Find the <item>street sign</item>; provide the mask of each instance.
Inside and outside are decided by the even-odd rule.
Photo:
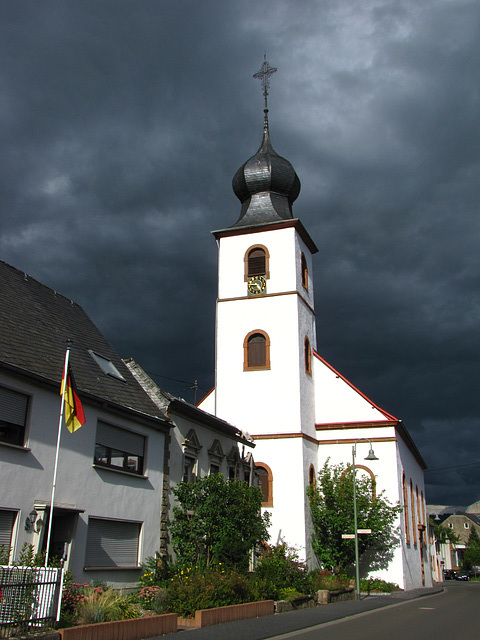
[[[369,534],[371,533],[371,529],[357,529],[357,534]],[[342,539],[353,539],[355,538],[355,534],[342,534]]]

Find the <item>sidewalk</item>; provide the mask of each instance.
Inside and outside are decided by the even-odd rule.
[[[180,631],[175,634],[170,634],[161,637],[171,639],[179,634],[187,634],[186,640],[241,640],[262,640],[290,632],[341,619],[387,606],[442,592],[444,586],[440,584],[430,588],[422,588],[404,592],[397,592],[386,595],[370,595],[362,596],[362,600],[341,602],[313,608],[296,610],[255,619],[244,620],[217,625],[200,629]]]

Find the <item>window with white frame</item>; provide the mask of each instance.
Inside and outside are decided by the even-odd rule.
[[[85,568],[138,568],[139,541],[141,529],[141,522],[99,518],[90,516],[88,522],[88,526],[85,562]]]
[[[184,459],[184,464],[183,479],[182,477],[183,482],[194,482],[196,475],[196,459],[185,454]]]
[[[197,466],[198,456],[202,447],[202,446],[194,429],[191,429],[183,441],[184,462],[183,479],[184,482],[192,482],[196,479],[197,471]]]
[[[221,472],[221,465],[224,458],[225,457],[220,443],[218,439],[215,439],[212,444],[212,445],[208,451],[210,468],[209,471],[210,475]]]
[[[29,399],[28,395],[4,387],[0,387],[0,442],[11,444],[19,446],[24,446],[25,438],[25,432]]]
[[[145,443],[146,438],[143,435],[102,422],[98,422],[97,428],[94,461],[94,464],[106,467],[136,474],[143,475],[144,469]]]
[[[4,509],[0,509],[0,549],[4,550],[6,556],[11,554],[7,552],[12,546],[13,531],[18,513],[17,511]]]

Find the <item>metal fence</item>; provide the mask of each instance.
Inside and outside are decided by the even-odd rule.
[[[0,566],[0,637],[5,638],[20,632],[37,631],[45,627],[53,626],[54,622],[59,619],[63,579],[63,569],[59,568]]]

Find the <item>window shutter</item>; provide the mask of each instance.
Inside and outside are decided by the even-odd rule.
[[[266,366],[266,344],[265,337],[259,334],[256,334],[250,338],[248,342],[248,367]]]
[[[15,520],[17,513],[16,511],[0,510],[0,548],[3,544],[6,549],[11,547],[12,536],[13,528]]]
[[[99,422],[97,426],[97,432],[96,443],[107,447],[125,452],[142,457],[144,456],[145,437],[141,435],[103,423]]]
[[[138,567],[138,548],[140,528],[140,523],[110,520],[95,518],[89,518],[85,564],[86,567]]]
[[[28,403],[28,396],[24,394],[8,389],[0,387],[0,420],[12,424],[25,427]]]
[[[265,253],[263,249],[254,249],[249,253],[248,258],[248,276],[257,275],[264,275],[266,272],[266,266]]]

